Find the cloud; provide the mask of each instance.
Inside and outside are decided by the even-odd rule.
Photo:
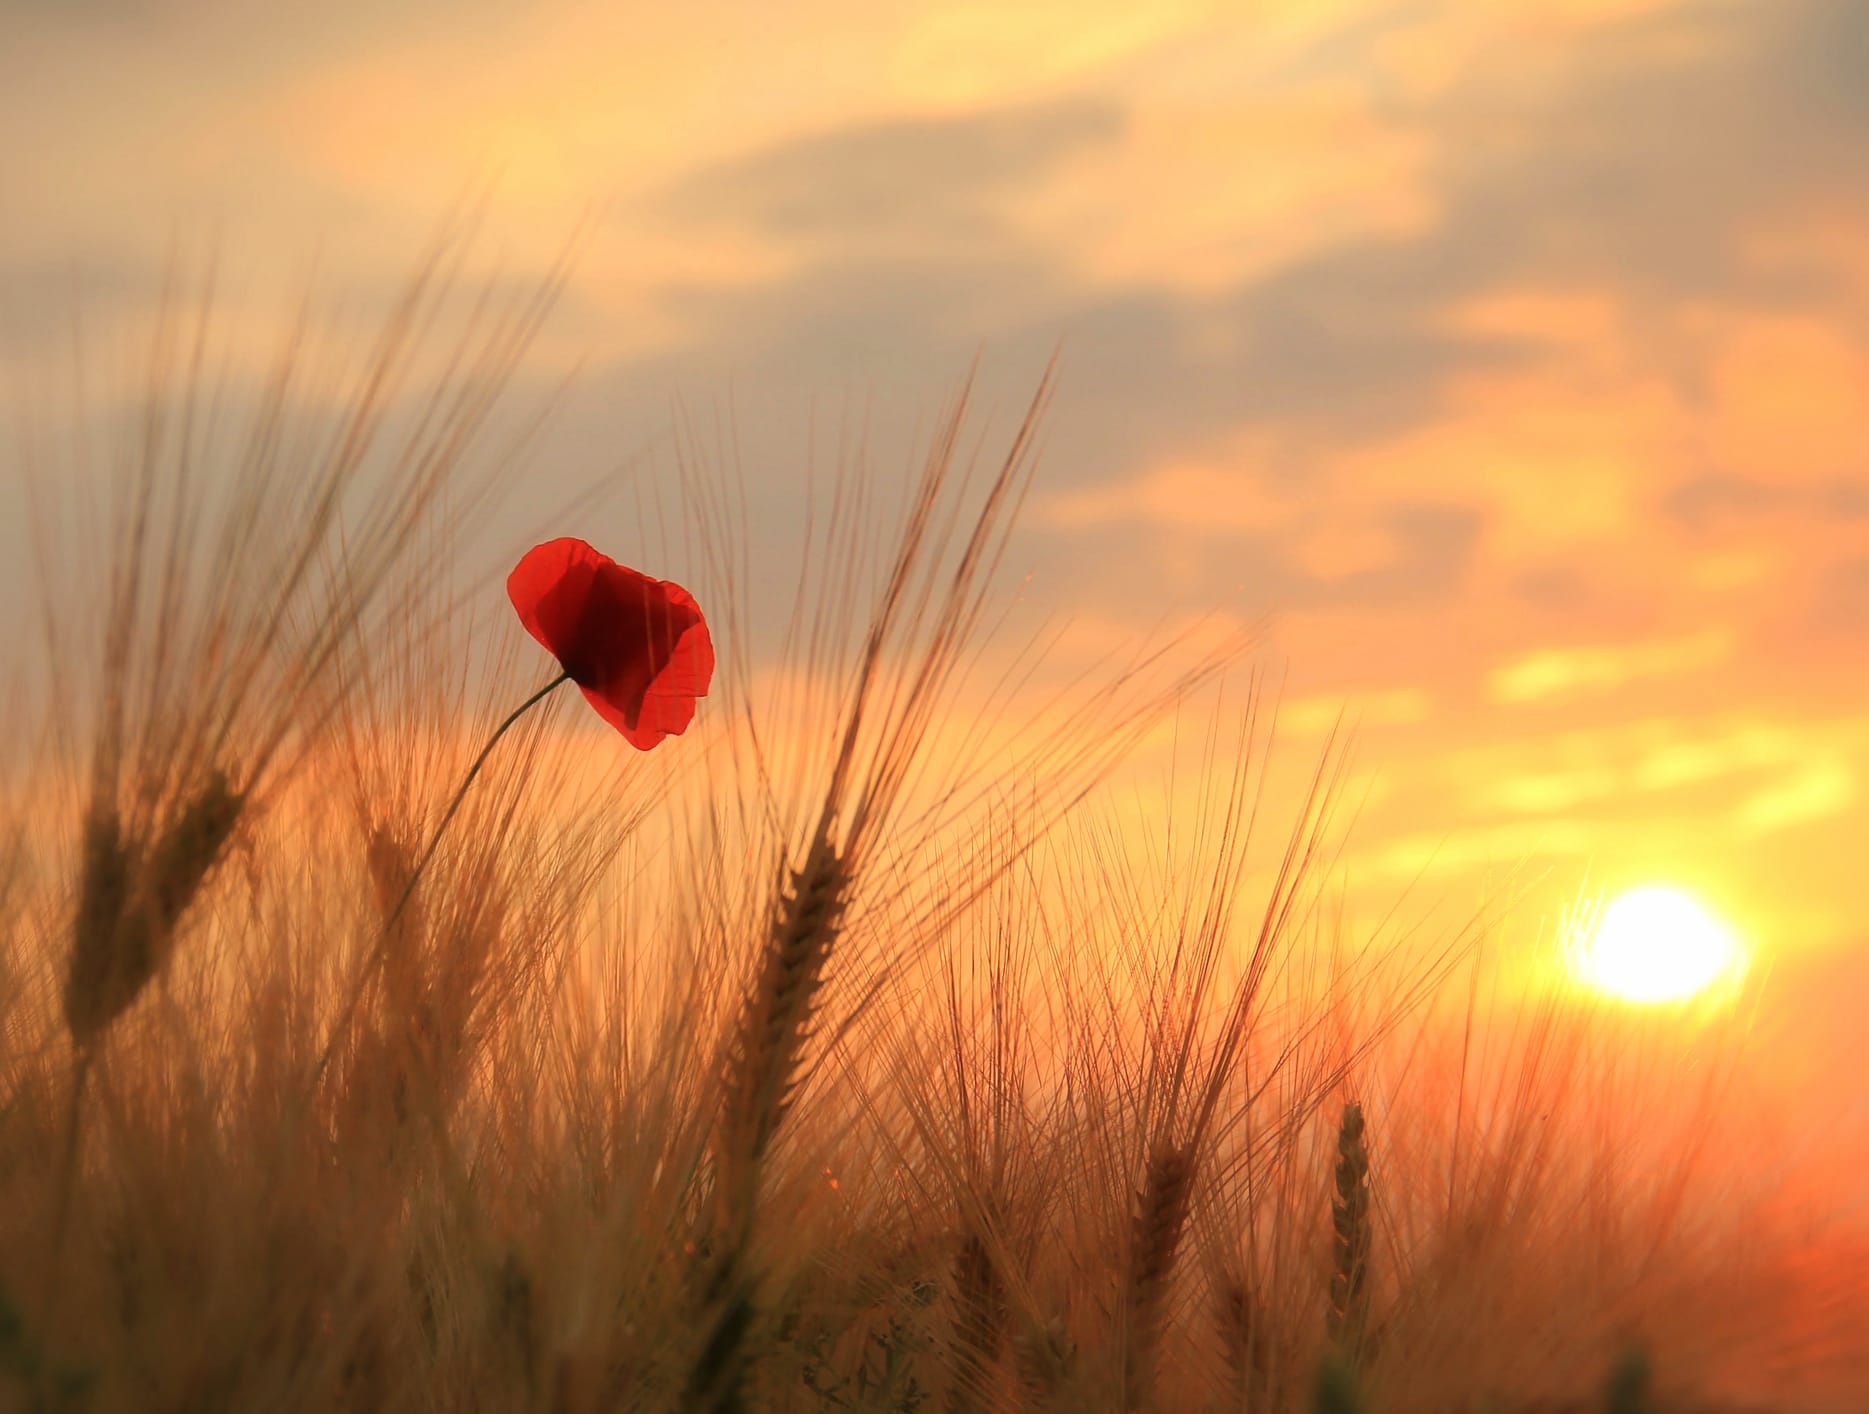
[[[1837,479],[1817,484],[1792,485],[1728,473],[1710,472],[1690,478],[1676,486],[1663,501],[1663,511],[1679,524],[1698,532],[1735,522],[1753,522],[1770,517],[1791,516],[1828,521],[1869,519],[1869,467],[1862,480]]]
[[[1450,206],[1441,246],[1478,279],[1535,268],[1553,279],[1586,279],[1640,296],[1695,293],[1797,296],[1750,269],[1743,244],[1757,217],[1793,199],[1869,175],[1869,106],[1849,68],[1869,64],[1869,26],[1855,0],[1789,0],[1768,6],[1692,3],[1616,27],[1557,58],[1564,70],[1540,72],[1539,61],[1521,56],[1492,82],[1476,81],[1440,116],[1439,129]]]
[[[32,368],[61,349],[69,353],[75,338],[101,316],[106,321],[150,313],[160,306],[165,283],[159,266],[134,255],[72,251],[63,260],[41,255],[20,256],[0,262],[0,361],[18,360],[24,368]]]
[[[1519,774],[1490,783],[1478,795],[1480,802],[1492,809],[1519,815],[1537,815],[1575,810],[1582,805],[1599,805],[1618,796],[1624,787],[1618,772],[1602,766],[1591,767],[1584,766],[1565,770]]]
[[[1493,701],[1509,704],[1525,703],[1560,694],[1611,691],[1637,679],[1683,675],[1724,661],[1732,651],[1731,634],[1721,630],[1710,630],[1687,637],[1638,643],[1607,644],[1538,650],[1495,669],[1489,676],[1489,693]]]
[[[1821,629],[1842,635],[1862,636],[1869,627],[1869,553],[1840,560],[1828,567],[1819,580],[1812,608],[1813,619]]]
[[[881,245],[904,257],[935,245],[1007,240],[1006,201],[1045,181],[1062,163],[1114,140],[1123,132],[1124,109],[1108,101],[1074,98],[1051,103],[952,116],[900,119],[847,128],[792,141],[710,166],[678,182],[664,197],[667,213],[680,220],[748,224],[775,238],[802,242],[815,251],[873,251]]]
[[[1024,354],[1062,340],[1073,437],[1065,473],[1077,488],[1141,473],[1160,460],[1200,458],[1245,427],[1276,435],[1259,471],[1288,485],[1317,480],[1332,454],[1434,422],[1456,381],[1473,373],[1536,368],[1566,353],[1532,331],[1462,326],[1451,313],[1499,288],[1607,289],[1638,305],[1695,296],[1820,304],[1826,291],[1754,268],[1746,244],[1755,222],[1862,163],[1862,105],[1833,56],[1861,42],[1848,0],[1798,0],[1758,9],[1696,3],[1569,42],[1552,54],[1511,53],[1428,99],[1393,100],[1387,118],[1430,137],[1425,204],[1438,215],[1417,231],[1346,240],[1252,277],[1216,303],[1134,283],[1112,289],[1083,279],[1067,244],[1048,246],[1020,233],[1017,204],[1075,162],[1095,166],[1131,129],[1124,107],[1093,95],[956,116],[864,123],[712,165],[667,192],[672,217],[748,224],[795,249],[793,268],[762,286],[675,292],[695,350],[731,350],[739,370],[778,364],[833,384],[893,347],[962,361],[983,343]],[[1164,257],[1172,251],[1173,211],[1163,211]]]
[[[1257,120],[1238,131],[1216,126],[1201,156],[1216,183],[1244,183],[1282,105],[1342,104],[1346,119],[1405,137],[1422,219],[1403,225],[1332,220],[1300,256],[1216,267],[1254,271],[1216,297],[1149,280],[1139,259],[1118,283],[1098,278],[1069,230],[1024,219],[1063,182],[1087,192],[1080,228],[1135,198],[1108,178],[1175,138],[1176,96],[1136,78],[1148,65],[1069,74],[1075,92],[958,113],[876,116],[710,161],[661,188],[658,211],[629,213],[703,241],[710,229],[771,248],[771,259],[651,287],[642,326],[670,332],[661,348],[636,347],[590,375],[588,402],[633,408],[648,387],[705,399],[733,379],[757,508],[795,498],[800,481],[767,448],[801,436],[810,398],[884,390],[869,437],[881,455],[905,457],[933,411],[928,388],[950,386],[983,347],[990,353],[981,402],[1014,411],[1053,345],[1063,341],[1063,383],[1049,423],[1036,529],[1052,532],[1039,552],[1062,594],[1081,587],[1087,607],[1114,608],[1143,576],[1172,576],[1187,600],[1253,594],[1259,608],[1436,604],[1468,584],[1482,534],[1499,537],[1498,503],[1534,507],[1526,518],[1549,526],[1564,508],[1604,502],[1574,493],[1575,465],[1560,458],[1519,468],[1519,485],[1480,486],[1492,448],[1463,447],[1465,483],[1368,487],[1346,457],[1382,458],[1397,439],[1464,409],[1511,443],[1513,425],[1489,390],[1504,376],[1536,381],[1578,357],[1578,344],[1511,323],[1462,322],[1458,312],[1502,291],[1588,304],[1609,334],[1654,340],[1634,353],[1683,400],[1704,396],[1665,319],[1620,318],[1703,297],[1827,308],[1823,282],[1756,264],[1747,241],[1754,226],[1862,171],[1866,102],[1849,79],[1868,27],[1851,0],[1792,0],[1766,7],[1693,3],[1535,48],[1492,52],[1444,81],[1412,83],[1381,55],[1424,46],[1452,15],[1444,6],[1377,7],[1319,40],[1312,54],[1238,100]],[[1574,605],[1598,572],[1521,558],[1518,592],[1557,611]],[[1704,519],[1738,495],[1726,467],[1670,501],[1671,515]],[[1184,234],[1167,202],[1141,228],[1159,231],[1159,265],[1176,260]],[[1202,224],[1201,242],[1256,239],[1247,211],[1237,233]],[[1202,56],[1214,76],[1232,72],[1230,50]],[[1245,28],[1216,30],[1219,45],[1243,43]],[[914,407],[887,390],[916,388]]]
[[[1767,834],[1828,819],[1847,811],[1858,798],[1854,773],[1841,760],[1827,759],[1805,763],[1747,797],[1737,806],[1733,817],[1736,828],[1749,835]]]
[[[1797,733],[1782,724],[1752,722],[1697,736],[1677,724],[1670,724],[1664,738],[1639,754],[1633,762],[1629,783],[1633,788],[1650,792],[1671,791],[1781,766],[1799,759],[1801,748]]]
[[[1302,527],[1255,531],[1239,528],[1205,536],[1187,532],[1177,520],[1153,525],[1135,518],[1123,523],[1126,538],[1133,544],[1139,532],[1155,531],[1156,559],[1174,566],[1189,583],[1207,586],[1208,593],[1278,611],[1329,609],[1373,609],[1385,612],[1443,603],[1459,594],[1467,583],[1482,522],[1478,514],[1465,508],[1436,503],[1399,502],[1360,509],[1351,539],[1333,540],[1328,519],[1311,510]],[[1134,583],[1085,584],[1080,591],[1108,607],[1135,599]]]

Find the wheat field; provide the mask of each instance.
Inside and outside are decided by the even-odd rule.
[[[1044,389],[1021,426],[983,444],[961,397],[926,442],[828,475],[766,654],[739,546],[746,513],[734,480],[685,447],[673,560],[709,616],[721,665],[692,731],[639,754],[566,693],[515,722],[461,793],[481,746],[554,668],[454,557],[494,522],[500,392],[549,301],[477,302],[440,270],[418,279],[378,337],[327,380],[295,322],[246,407],[216,398],[213,314],[178,295],[148,348],[139,408],[120,425],[46,428],[24,460],[44,602],[17,614],[0,863],[0,1408],[24,1410],[1058,1410],[1677,1411],[1869,1409],[1865,1268],[1776,1188],[1730,1178],[1721,1085],[1741,1042],[1716,1021],[1665,1047],[1562,986],[1494,995],[1489,907],[1437,932],[1348,930],[1332,907],[1334,847],[1348,828],[1342,741],[1313,764],[1295,812],[1261,810],[1277,695],[1253,676],[1249,640],[1189,636],[1134,646],[1037,703],[993,647],[1016,514],[1039,458]],[[1146,819],[1116,782],[1127,759],[1167,732],[1196,787]]]

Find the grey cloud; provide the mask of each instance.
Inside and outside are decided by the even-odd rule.
[[[1538,97],[1521,98],[1509,82],[1476,82],[1435,121],[1449,217],[1433,244],[1457,260],[1472,285],[1525,273],[1607,281],[1637,295],[1736,291],[1762,298],[1796,298],[1801,292],[1752,271],[1740,246],[1756,217],[1805,192],[1831,190],[1869,179],[1869,108],[1859,76],[1869,70],[1869,23],[1856,0],[1783,0],[1770,6],[1708,2],[1623,25],[1582,49],[1570,79]]]
[[[1662,505],[1666,514],[1689,530],[1704,531],[1726,521],[1788,515],[1826,520],[1869,520],[1869,467],[1860,479],[1839,479],[1814,485],[1787,485],[1725,473],[1707,473],[1680,484],[1671,491]]]
[[[1860,555],[1834,563],[1820,577],[1815,597],[1811,605],[1811,619],[1821,629],[1842,636],[1859,638],[1869,632],[1869,555]]]
[[[0,356],[44,355],[61,349],[67,353],[92,316],[117,316],[130,309],[149,310],[160,304],[165,283],[162,268],[138,257],[75,252],[60,260],[31,254],[0,264]]]
[[[847,250],[880,241],[981,240],[1004,235],[1000,202],[1069,158],[1119,137],[1125,120],[1121,108],[1103,101],[1075,101],[941,119],[909,119],[824,134],[748,155],[694,174],[666,194],[669,213],[680,218],[744,223],[776,236],[810,237]]]
[[[1514,577],[1511,588],[1518,599],[1529,607],[1546,612],[1554,611],[1573,614],[1582,609],[1596,609],[1602,606],[1602,596],[1585,572],[1577,566],[1568,564],[1549,564],[1527,570]]]
[[[1441,396],[1455,374],[1482,368],[1498,369],[1536,357],[1534,348],[1513,340],[1461,334],[1445,328],[1441,316],[1464,280],[1436,247],[1398,248],[1371,244],[1314,259],[1243,291],[1233,307],[1243,338],[1235,410],[1242,420],[1282,427],[1318,449],[1357,444],[1430,421],[1441,411]]]
[[[1394,607],[1436,602],[1458,592],[1471,568],[1483,521],[1481,514],[1469,508],[1439,504],[1403,502],[1383,508],[1376,518],[1400,549],[1396,559],[1387,565],[1340,578],[1320,581],[1290,564],[1279,541],[1270,539],[1259,548],[1272,559],[1284,563],[1283,584],[1278,586],[1275,601],[1280,608],[1303,608],[1351,605]]]
[[[1430,503],[1400,503],[1380,509],[1375,518],[1399,549],[1395,559],[1380,567],[1337,578],[1319,579],[1294,559],[1291,536],[1278,532],[1196,537],[1170,531],[1156,531],[1156,543],[1139,550],[1135,527],[1103,526],[1086,535],[1073,531],[1069,547],[1060,547],[1048,564],[1072,583],[1070,602],[1119,617],[1145,615],[1150,607],[1149,590],[1165,562],[1173,562],[1182,574],[1193,569],[1224,605],[1249,618],[1266,610],[1289,611],[1355,606],[1408,607],[1437,602],[1457,591],[1471,568],[1482,525],[1481,515],[1471,509]]]

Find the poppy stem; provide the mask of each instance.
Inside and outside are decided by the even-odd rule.
[[[514,709],[495,729],[472,762],[392,908],[387,913],[368,960],[351,991],[313,1071],[311,1082],[313,1089],[320,1083],[338,1044],[354,1016],[365,989],[402,914],[412,898],[417,885],[435,855],[442,838],[495,746],[523,716],[570,679],[568,672],[561,672]]]

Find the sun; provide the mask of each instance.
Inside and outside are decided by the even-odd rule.
[[[1604,908],[1575,962],[1580,975],[1598,989],[1632,1003],[1658,1003],[1688,999],[1718,982],[1734,980],[1744,968],[1744,951],[1732,929],[1692,896],[1679,889],[1662,885],[1646,885],[1619,894]]]

